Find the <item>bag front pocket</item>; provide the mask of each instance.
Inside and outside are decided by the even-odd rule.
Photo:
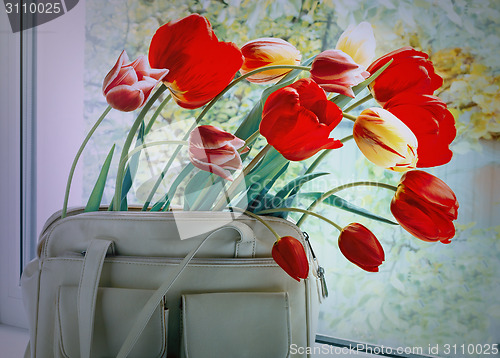
[[[223,293],[187,294],[182,296],[182,357],[189,358],[232,357],[246,358],[284,358],[289,356],[289,349],[291,341],[290,316],[287,292],[225,292]]]
[[[115,357],[133,325],[138,314],[154,291],[137,289],[111,288],[103,287],[98,289],[95,312],[94,327],[91,354],[91,358],[98,358]],[[55,348],[59,350],[61,357],[75,358],[80,356],[77,307],[78,287],[74,286],[60,286],[58,296],[56,314],[56,321]],[[168,312],[163,305],[159,305],[129,356],[131,358],[157,358],[166,356],[166,345]]]

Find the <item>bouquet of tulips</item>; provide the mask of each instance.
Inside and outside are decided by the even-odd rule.
[[[179,188],[184,188],[184,210],[227,210],[243,212],[262,221],[260,215],[272,215],[286,218],[289,212],[302,213],[298,226],[310,215],[327,222],[340,231],[338,242],[340,250],[348,260],[367,271],[376,272],[384,260],[384,248],[371,231],[357,222],[343,227],[313,211],[319,203],[326,203],[382,222],[395,223],[371,213],[336,196],[337,191],[356,186],[376,186],[396,191],[389,208],[400,225],[414,236],[424,241],[449,243],[456,233],[453,222],[457,217],[458,202],[453,192],[442,180],[418,168],[433,167],[448,163],[452,156],[449,146],[456,136],[455,122],[445,103],[433,94],[443,82],[425,53],[406,47],[393,51],[372,62],[375,52],[375,41],[371,25],[365,22],[348,28],[340,37],[335,49],[324,51],[304,61],[295,46],[279,38],[258,38],[239,47],[233,43],[219,41],[207,19],[197,13],[162,25],[153,36],[147,56],[141,56],[131,63],[124,51],[103,81],[103,92],[109,105],[90,131],[77,154],[70,172],[62,216],[66,215],[68,195],[75,166],[87,142],[111,108],[127,112],[142,108],[125,139],[119,161],[114,196],[108,210],[127,210],[127,194],[131,188],[141,149],[157,145],[174,145],[175,149],[165,165],[143,206],[143,211],[166,211],[172,209],[172,200]],[[352,138],[369,162],[387,169],[403,173],[397,185],[367,181],[349,183],[321,193],[303,191],[304,184],[328,173],[314,171],[328,153],[341,151],[342,144]],[[227,91],[242,81],[265,85],[261,98],[249,112],[234,133],[203,122],[204,116]],[[178,106],[188,110],[204,107],[184,138],[174,141],[148,141],[147,136],[160,112],[172,98]],[[278,238],[272,250],[272,257],[289,275],[298,280],[307,277],[309,268],[302,243],[292,237],[280,237],[268,226]],[[188,151],[189,160],[158,201],[152,200],[167,172],[182,149]],[[85,210],[94,211],[99,208],[114,149],[114,145],[104,163]],[[285,175],[290,163],[312,158],[311,163],[302,174],[277,189],[275,183]],[[338,140],[331,133],[342,120],[354,121],[352,135]],[[382,107],[364,109],[358,117],[348,113],[373,97]],[[147,122],[146,115],[163,94],[163,99]]]

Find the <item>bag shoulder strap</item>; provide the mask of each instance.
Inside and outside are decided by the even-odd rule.
[[[239,232],[241,239],[236,243],[235,257],[252,257],[255,249],[255,235],[250,227],[240,222],[235,221],[214,231],[208,235],[194,248],[190,251],[163,283],[151,296],[142,309],[118,353],[117,358],[125,358],[130,352],[148,323],[156,308],[186,267],[202,246],[208,239],[221,230],[232,229]],[[78,318],[80,345],[80,358],[90,358],[95,311],[95,305],[101,272],[107,251],[112,244],[112,240],[93,239],[90,244],[85,255],[78,293]]]
[[[80,358],[90,358],[91,351],[95,311],[95,306],[100,278],[105,257],[109,247],[112,245],[112,241],[108,240],[95,239],[90,242],[86,252],[81,274],[77,297],[79,337],[80,347]]]
[[[132,328],[118,353],[117,358],[126,358],[134,346],[147,324],[158,305],[185,268],[205,242],[216,233],[222,230],[232,228],[240,233],[242,242],[247,242],[246,239],[250,233],[253,240],[254,238],[253,230],[245,224],[235,221],[214,231],[203,239],[195,248],[191,250],[159,288],[153,294],[142,309],[137,318]]]

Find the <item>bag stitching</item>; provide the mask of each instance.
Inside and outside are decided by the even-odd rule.
[[[144,216],[140,218],[138,217],[127,218],[123,217],[106,217],[106,215],[93,216],[89,215],[81,216],[78,215],[67,217],[53,223],[50,228],[42,237],[39,244],[43,244],[43,252],[46,257],[48,254],[48,243],[55,229],[61,225],[69,221],[76,220],[78,221],[91,219],[95,220],[120,221],[175,221],[190,221],[197,220],[195,221],[213,222],[213,219],[207,218],[197,218],[195,219],[191,218],[175,217],[171,215],[164,217],[157,216],[151,217]],[[284,224],[299,234],[300,239],[305,246],[304,236],[298,227],[294,224],[287,220],[269,216],[265,220],[271,222]],[[250,221],[257,223],[256,219],[246,217],[244,220]],[[137,214],[132,212],[130,213]]]

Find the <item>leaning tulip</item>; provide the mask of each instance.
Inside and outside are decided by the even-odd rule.
[[[244,146],[245,142],[232,134],[210,125],[197,126],[190,134],[189,139],[189,158],[193,165],[202,170],[208,171],[228,180],[233,180],[229,170],[236,170],[242,168],[242,162],[238,150]]]
[[[307,159],[323,149],[334,149],[342,146],[341,142],[330,137],[330,133],[342,119],[342,113],[338,106],[328,100],[324,92],[311,78],[299,80],[293,84],[276,91],[269,96],[264,105],[260,128],[260,132],[274,148],[288,160],[297,161]]]
[[[102,91],[108,103],[111,107],[121,111],[128,112],[139,108],[143,106],[154,88],[168,73],[169,69],[151,69],[146,56],[141,56],[133,62],[129,63],[128,55],[123,50],[114,66],[106,76],[103,82]]]
[[[193,14],[184,18],[170,22],[160,27],[153,36],[149,50],[149,59],[152,67],[167,68],[171,71],[163,80],[171,92],[175,100],[181,107],[189,109],[199,108],[207,103],[223,90],[230,82],[243,63],[243,59],[240,49],[234,44],[230,42],[219,42],[212,29],[210,22],[204,17],[197,14]]]
[[[435,73],[432,62],[428,60],[428,54],[418,51],[410,47],[403,47],[403,48],[393,51],[381,57],[371,64],[367,69],[370,73],[374,73],[392,59],[394,60],[375,81],[371,85],[371,90],[375,99],[382,105],[391,98],[402,92],[420,94],[427,94],[432,95],[435,90],[442,86],[443,82],[442,78]]]
[[[449,147],[456,135],[455,121],[453,116],[443,101],[436,96],[407,93],[404,92],[392,98],[384,105],[384,109],[386,109],[396,116],[410,128],[417,138],[418,142],[418,158],[417,167],[430,167],[442,165],[448,163],[451,159],[453,154]]]
[[[400,120],[395,116],[386,110],[379,108],[371,108],[362,111],[355,121],[353,131],[353,135],[358,147],[368,160],[379,166],[398,172],[410,170],[416,168],[417,158],[417,139],[411,130]]]
[[[242,75],[262,67],[272,65],[300,65],[301,54],[293,45],[286,41],[278,38],[260,38],[246,43],[241,49],[244,58],[244,62],[240,70]],[[263,84],[271,84],[275,83],[292,70],[290,69],[276,69],[257,73],[248,77],[247,80],[254,83]]]
[[[392,200],[390,208],[393,215],[403,228],[416,237],[424,241],[432,242],[439,241],[446,244],[450,243],[455,234],[455,228],[452,221],[457,219],[459,205],[455,195],[448,185],[438,178],[426,172],[415,170],[406,173],[402,176],[395,195]]]
[[[366,68],[369,66],[375,55],[376,42],[371,24],[367,22],[362,22],[356,26],[351,25],[344,31],[337,42],[336,49],[342,51],[350,56],[354,61],[356,63]]]
[[[272,248],[272,256],[276,263],[289,275],[296,280],[305,279],[308,277],[309,270],[309,266],[306,253],[302,244],[296,239],[290,236],[285,236],[275,242]]]
[[[371,272],[379,272],[379,267],[385,259],[384,251],[380,243],[374,234],[364,226],[358,223],[352,223],[343,228],[338,239],[339,248],[343,255],[350,261],[366,271]]]
[[[313,61],[310,72],[313,80],[322,87],[325,91],[330,92],[339,93],[354,98],[355,96],[351,87],[360,83],[369,76],[369,72],[365,71],[364,67],[358,64],[347,54],[340,50],[328,50],[319,54]]]

